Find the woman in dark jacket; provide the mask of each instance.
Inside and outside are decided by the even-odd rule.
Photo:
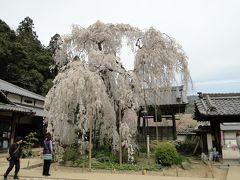
[[[43,170],[43,175],[46,176],[50,176],[49,171],[52,159],[52,154],[53,150],[52,146],[51,135],[52,134],[48,133],[47,132],[46,137],[43,143],[43,157],[44,161]]]
[[[15,143],[11,145],[9,149],[9,153],[11,158],[9,162],[9,166],[7,170],[4,174],[4,179],[7,179],[7,177],[11,170],[12,170],[15,164],[15,170],[14,179],[18,179],[18,176],[17,176],[20,169],[20,158],[22,150],[21,147],[22,141],[22,137],[18,136],[17,138],[16,136]]]

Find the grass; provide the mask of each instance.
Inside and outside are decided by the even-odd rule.
[[[109,160],[103,161],[100,162],[97,158],[92,158],[92,162],[91,165],[92,169],[115,170],[124,171],[126,170],[131,171],[140,171],[144,170],[153,171],[158,171],[160,170],[160,166],[157,164],[156,163],[154,159],[154,156],[147,158],[146,159],[146,155],[139,155],[135,163],[132,164],[128,163],[122,163],[122,165],[121,166],[118,162]],[[84,168],[88,167],[89,163],[88,158],[83,158],[73,161],[73,166],[76,167]]]

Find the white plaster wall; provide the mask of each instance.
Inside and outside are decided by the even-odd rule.
[[[236,131],[224,131],[224,145],[229,146],[236,146]]]
[[[43,108],[44,104],[44,101],[42,101],[36,100],[35,105],[37,107]]]
[[[8,97],[10,101],[17,103],[21,103],[21,96],[9,93],[8,95],[7,93],[7,97]]]
[[[177,138],[177,140],[180,141],[185,141],[186,139],[186,135],[179,135],[178,133]]]

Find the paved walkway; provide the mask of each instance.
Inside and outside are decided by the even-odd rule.
[[[130,180],[134,179],[141,180],[194,180],[213,180],[213,178],[204,178],[182,177],[172,177],[168,176],[150,175],[146,175],[136,174],[125,174],[111,173],[87,172],[80,169],[79,171],[75,169],[74,171],[64,167],[58,168],[59,167],[53,164],[51,167],[51,177],[46,177],[42,176],[42,159],[38,157],[38,158],[25,159],[21,159],[21,169],[19,175],[20,179],[31,180],[38,180],[42,179],[47,180],[113,180],[111,179],[118,180]],[[240,180],[240,165],[239,161],[235,159],[225,160],[223,162],[223,168],[229,168],[226,180]],[[8,163],[5,158],[6,154],[0,154],[0,180],[3,176],[3,174],[6,170],[8,166]],[[8,179],[13,179],[12,175],[14,171],[13,169]],[[216,177],[214,180],[218,180]]]
[[[141,180],[195,180],[213,180],[213,178],[204,178],[182,177],[172,177],[168,176],[150,175],[146,175],[136,174],[128,174],[110,173],[88,172],[81,170],[75,170],[73,171],[63,167],[59,168],[53,164],[51,167],[51,177],[46,177],[42,176],[42,158],[34,158],[32,159],[21,159],[21,169],[19,175],[20,179],[29,180],[43,180],[41,179],[48,180],[113,180],[111,179],[118,180],[130,180],[134,179]],[[238,150],[237,152],[233,151],[229,154],[229,149],[226,149],[225,156],[229,160],[223,160],[223,168],[228,168],[228,172],[226,180],[240,180],[240,164],[238,159],[239,157]],[[0,153],[0,180],[3,179],[3,174],[6,170],[8,166],[8,163],[5,158],[6,157],[6,153]],[[14,170],[13,169],[8,179],[13,179],[13,175]],[[218,180],[216,177],[214,180]]]
[[[230,166],[229,170],[228,171],[227,180],[240,180],[240,166]]]
[[[158,175],[145,175],[137,174],[126,174],[110,173],[88,172],[80,170],[79,171],[77,170],[73,171],[66,169],[62,168],[58,169],[54,164],[51,167],[51,175],[50,177],[46,177],[42,176],[42,159],[38,158],[33,158],[35,159],[21,159],[21,169],[19,173],[19,175],[20,179],[33,180],[38,180],[42,179],[47,180],[114,180],[130,180],[134,179],[141,180],[192,180],[213,180],[213,178],[202,178],[180,177],[160,176]],[[6,170],[8,166],[8,162],[4,159],[6,158],[1,157],[0,160],[0,180]],[[13,179],[13,175],[14,169],[10,174],[8,179]],[[216,177],[214,180],[218,180]],[[232,180],[234,179],[229,179]]]

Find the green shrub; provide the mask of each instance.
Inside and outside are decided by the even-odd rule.
[[[156,150],[156,149],[160,143],[162,143],[162,141],[160,142],[161,141],[153,140],[152,140],[150,144],[150,151],[152,151]]]
[[[158,144],[155,150],[155,156],[157,163],[162,164],[164,166],[170,166],[174,164],[178,164],[182,163],[180,161],[182,160],[177,151],[174,145],[168,142],[162,142]]]
[[[102,146],[98,149],[94,149],[92,155],[93,158],[96,158],[97,161],[102,162],[118,162],[118,154],[112,152],[110,147],[108,146]]]
[[[80,155],[78,151],[78,147],[75,145],[71,145],[67,147],[66,146],[63,156],[63,160],[64,162],[69,161],[73,161],[79,158],[79,154]]]
[[[138,149],[140,153],[147,153],[147,148],[146,143],[140,143],[142,144],[138,144],[139,149]]]
[[[36,139],[37,133],[35,132],[30,132],[26,137],[25,135],[25,140],[23,141],[23,145],[22,158],[31,157],[33,156],[33,152],[32,149],[37,142],[39,141],[37,137]]]
[[[182,163],[183,162],[187,160],[186,157],[183,156],[179,154],[178,155],[175,160],[175,163],[173,164],[181,165]]]
[[[21,157],[24,158],[26,158],[33,157],[33,153],[31,149],[27,149],[23,148]]]

